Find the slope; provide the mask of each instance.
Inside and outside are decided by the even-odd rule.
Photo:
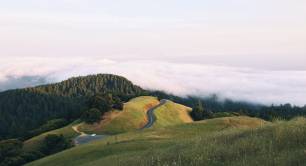
[[[189,123],[193,121],[189,114],[190,113],[192,109],[183,105],[175,103],[169,100],[167,100],[164,104],[157,108],[154,112],[155,118],[156,116],[156,121],[154,122],[153,127],[156,128],[174,125],[184,124],[185,123]]]
[[[34,162],[29,164],[29,166],[50,165],[99,165],[103,164],[108,165],[205,165],[213,164],[240,165],[248,160],[253,165],[258,164],[263,158],[263,154],[266,158],[260,163],[269,163],[273,162],[278,163],[282,162],[287,163],[294,159],[293,156],[297,155],[296,162],[302,162],[301,153],[305,147],[306,129],[306,120],[302,119],[294,121],[271,124],[260,119],[245,117],[229,117],[227,118],[219,118],[195,123],[191,123],[175,126],[171,126],[163,128],[132,132],[110,137],[104,140],[77,147]],[[283,158],[285,153],[292,152],[287,158]],[[272,160],[275,156],[279,161]]]
[[[29,151],[34,151],[39,150],[42,144],[42,143],[47,135],[51,134],[55,134],[62,135],[68,140],[71,140],[80,134],[76,132],[71,128],[75,125],[81,123],[78,121],[76,121],[62,128],[54,130],[47,132],[44,133],[34,137],[25,141],[24,140],[23,148],[24,150]]]

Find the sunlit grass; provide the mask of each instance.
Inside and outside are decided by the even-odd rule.
[[[156,116],[156,120],[154,123],[153,127],[156,128],[168,126],[181,124],[185,123],[189,123],[193,121],[189,114],[191,110],[191,108],[175,103],[171,101],[167,101],[165,104],[159,107],[154,111],[154,115]]]
[[[90,133],[93,132],[93,133],[104,134],[114,134],[121,133],[134,130],[139,129],[145,125],[147,121],[147,110],[152,107],[159,104],[159,102],[156,97],[146,96],[141,96],[143,97],[138,97],[133,99],[126,103],[124,105],[123,111],[114,111],[109,114],[110,115],[105,116],[103,121],[101,121],[101,123],[93,125],[81,125],[80,130]]]
[[[284,121],[279,121],[272,123],[263,121],[259,119],[246,117],[229,117],[208,120],[200,122],[186,124],[157,129],[149,129],[142,132],[131,132],[110,137],[104,140],[95,142],[68,150],[33,163],[32,165],[88,165],[187,165],[270,165],[303,165],[306,161],[306,119],[302,118],[298,118],[288,122]]]

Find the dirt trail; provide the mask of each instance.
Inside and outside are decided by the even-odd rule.
[[[73,126],[72,125],[72,129],[76,132],[80,134],[80,136],[86,136],[87,134],[78,130],[79,126],[83,123],[78,124]]]

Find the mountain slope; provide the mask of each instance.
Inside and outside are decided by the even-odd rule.
[[[60,118],[64,118],[70,121],[77,119],[80,116],[81,112],[87,108],[87,103],[88,98],[96,94],[103,93],[110,93],[121,96],[123,98],[127,98],[139,95],[145,91],[133,84],[125,78],[118,76],[107,74],[99,74],[89,76],[72,78],[68,80],[59,83],[23,89],[11,90],[0,93],[0,140],[2,139],[16,137],[27,137],[28,132],[38,127],[50,119]]]

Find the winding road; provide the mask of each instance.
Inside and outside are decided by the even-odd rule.
[[[78,129],[81,124],[77,124],[79,125],[72,126],[72,129],[76,132],[80,134],[80,135],[75,138],[74,137],[74,141],[75,145],[80,145],[84,144],[97,140],[103,139],[109,136],[110,135],[105,135],[87,134],[83,132],[79,131],[79,129]],[[146,125],[139,130],[141,130],[152,127],[155,121],[156,121],[156,116],[155,118],[154,112],[157,108],[163,105],[168,101],[164,99],[162,100],[161,100],[159,104],[151,108],[147,111],[147,115],[148,121]]]
[[[155,114],[154,116],[154,111],[159,107],[163,105],[168,101],[164,99],[162,100],[161,100],[159,104],[149,109],[147,112],[148,121],[146,125],[142,128],[140,129],[144,129],[152,127],[152,126],[154,123],[156,119]]]

